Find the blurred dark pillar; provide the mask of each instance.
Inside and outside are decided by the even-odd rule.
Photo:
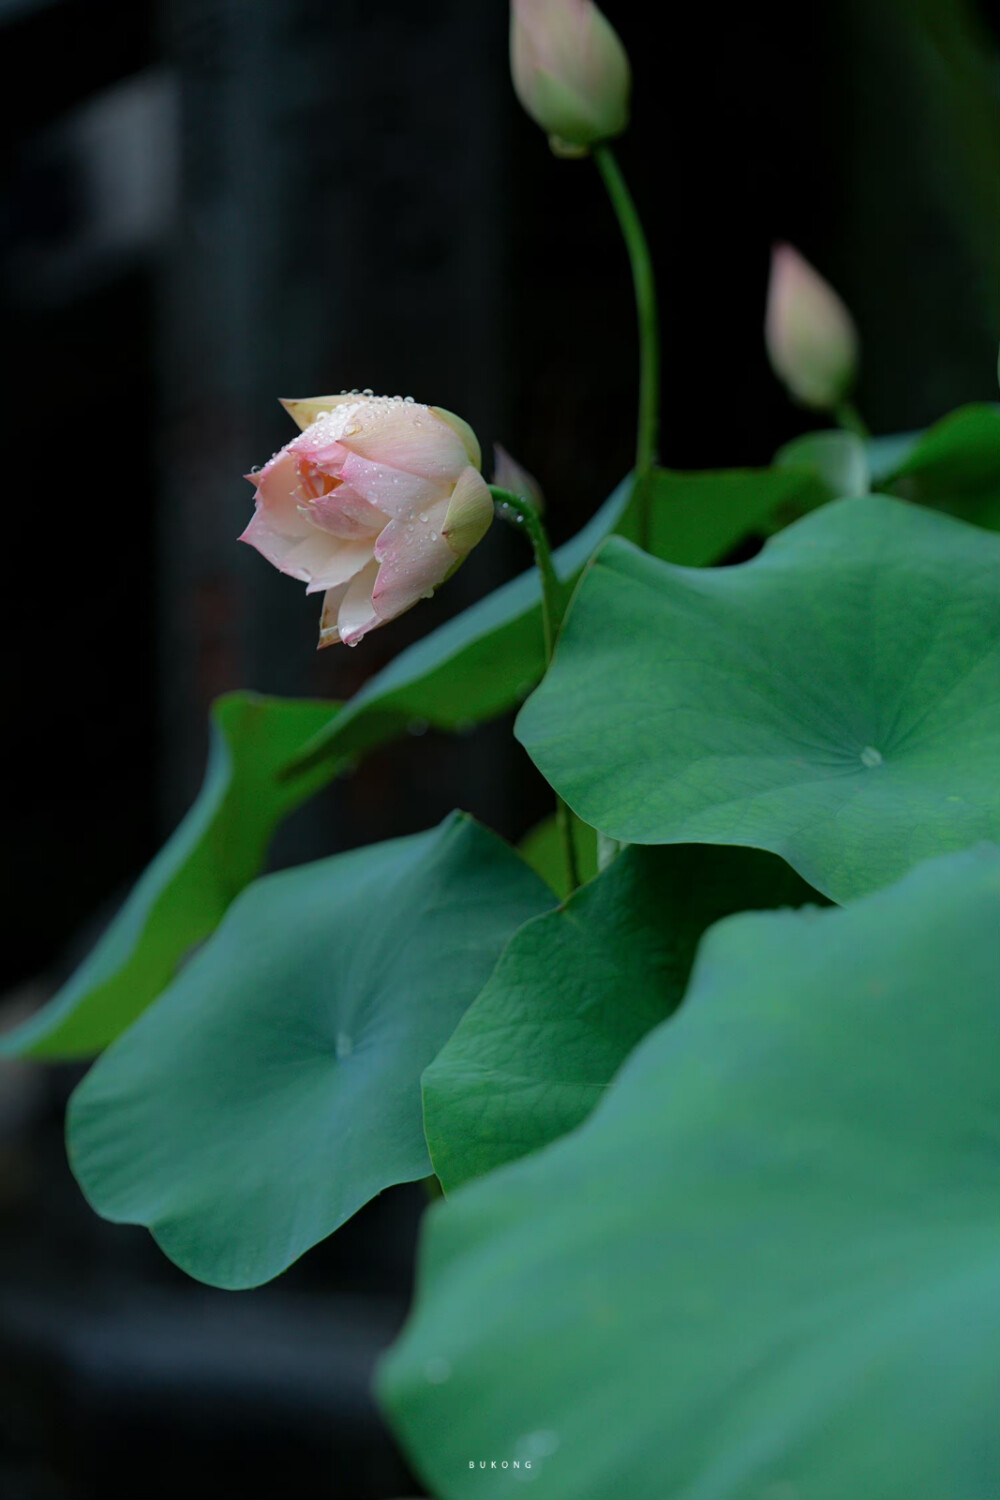
[[[6,383],[0,425],[4,465],[6,567],[0,608],[0,697],[6,712],[5,856],[0,895],[5,914],[4,985],[46,967],[74,929],[143,864],[153,840],[152,781],[155,690],[150,664],[157,638],[149,580],[154,482],[150,452],[152,288],[148,257],[170,209],[169,146],[170,82],[157,65],[148,10],[127,0],[10,0],[0,6],[0,333]]]
[[[832,267],[853,307],[863,338],[861,399],[868,421],[879,431],[923,425],[963,402],[996,399],[995,362],[1000,320],[1000,117],[997,94],[997,7],[994,0],[978,5],[965,0],[842,0],[837,16],[833,70],[841,85],[835,93],[840,212],[832,242]]]
[[[306,685],[292,651],[283,662],[281,646],[294,632],[296,596],[262,571],[250,551],[234,544],[248,517],[250,490],[238,477],[265,458],[279,439],[268,372],[278,331],[314,366],[319,353],[309,318],[296,319],[287,287],[290,252],[302,239],[288,230],[305,218],[309,153],[295,153],[295,134],[315,127],[313,68],[298,28],[307,5],[259,0],[167,0],[165,50],[178,78],[181,144],[181,201],[176,232],[164,265],[162,307],[161,609],[163,700],[163,791],[167,821],[173,823],[191,797],[203,764],[205,710],[216,694],[237,686],[283,686],[302,692]],[[337,316],[336,274],[325,287],[305,289],[303,267],[294,268],[301,300],[312,294],[326,322]]]
[[[500,342],[502,265],[495,220],[502,203],[499,90],[504,84],[504,5],[334,3],[311,0],[164,0],[164,47],[178,78],[181,128],[181,212],[163,271],[161,584],[165,821],[173,822],[189,800],[203,768],[206,707],[216,694],[238,685],[274,692],[345,696],[378,661],[382,650],[314,653],[319,602],[234,541],[251,514],[251,488],[239,477],[292,434],[275,397],[357,386],[407,394],[461,410],[488,437],[504,398],[489,350]],[[471,576],[452,593],[452,605],[483,583]]]

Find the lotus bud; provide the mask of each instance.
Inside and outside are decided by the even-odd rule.
[[[510,25],[510,58],[515,93],[528,114],[548,133],[553,150],[562,155],[582,156],[595,144],[623,133],[629,117],[630,68],[626,52],[615,30],[592,0],[511,0]]]
[[[770,364],[796,401],[816,410],[833,410],[845,399],[855,380],[858,358],[858,337],[852,317],[837,293],[792,246],[778,243],[773,249],[765,323],[765,338]]]
[[[494,515],[492,496],[482,476],[479,445],[469,425],[451,413],[400,398],[353,392],[282,403],[302,430],[260,470],[247,476],[255,487],[255,514],[240,539],[250,544],[281,571],[306,583],[307,593],[324,592],[319,645],[356,644],[365,634],[399,615],[433,593],[485,534]]]
[[[544,496],[538,481],[526,470],[499,444],[494,444],[494,466],[493,485],[524,499],[540,516],[544,511]]]

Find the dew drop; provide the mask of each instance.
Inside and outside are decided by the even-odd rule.
[[[541,1459],[547,1457],[556,1452],[560,1445],[560,1439],[554,1431],[546,1429],[533,1432],[517,1440],[516,1448],[518,1455],[533,1459]]]
[[[428,520],[428,514],[424,512],[421,512],[419,518],[421,522],[426,524]]]
[[[429,539],[433,542],[438,540],[438,533],[432,530],[429,534]]]
[[[374,393],[373,388],[364,388],[361,392],[362,395],[369,398],[373,397]]]
[[[862,764],[868,768],[874,768],[883,764],[883,757],[879,750],[871,746],[867,746],[861,751],[860,758]]]
[[[411,394],[404,397],[404,404],[414,404],[414,399]]]

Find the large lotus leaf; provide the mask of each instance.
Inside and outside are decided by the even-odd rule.
[[[994,530],[1000,530],[1000,405],[982,404],[963,407],[938,422],[909,446],[883,482],[895,493]]]
[[[863,442],[851,433],[833,429],[809,433],[788,443],[775,454],[774,465],[810,471],[826,490],[825,498],[840,498],[878,488],[994,530],[1000,529],[1000,405],[981,403],[959,408],[925,431],[875,437]]]
[[[895,1500],[985,1500],[1000,1493],[1000,1075],[996,1063],[1000,920],[1000,855],[996,849],[946,856],[842,910],[736,915],[713,927],[701,947],[685,1004],[638,1047],[587,1122],[555,1145],[463,1188],[428,1215],[416,1312],[380,1374],[381,1396],[409,1456],[440,1500],[492,1500],[518,1493],[525,1477],[543,1500]]]
[[[189,814],[143,876],[93,952],[51,1004],[39,1016],[4,1040],[0,1050],[50,1058],[92,1055],[117,1036],[166,985],[187,953],[214,930],[230,902],[258,872],[272,833],[281,819],[360,755],[400,735],[415,721],[452,731],[514,708],[542,675],[544,664],[537,574],[530,569],[402,653],[345,705],[288,701],[234,693],[213,708],[213,748],[204,786]],[[765,469],[710,476],[666,474],[654,478],[655,538],[673,560],[694,566],[716,561],[789,492],[790,479]],[[557,570],[568,584],[574,580],[600,542],[617,526],[635,529],[629,506],[631,481],[626,479],[582,531],[555,554]],[[809,476],[799,475],[791,491],[809,486]]]
[[[210,761],[199,796],[177,829],[142,876],[88,957],[45,1009],[2,1039],[0,1052],[42,1058],[79,1058],[97,1053],[126,1028],[170,981],[185,956],[214,930],[233,898],[258,874],[276,825],[329,779],[337,765],[286,779],[282,772],[339,706],[334,703],[261,697],[250,693],[235,693],[219,699],[212,708]]]
[[[517,734],[545,776],[581,818],[611,837],[639,843],[728,842],[769,849],[785,858],[810,884],[839,902],[888,883],[925,857],[1000,834],[1000,537],[946,516],[885,496],[865,496],[822,507],[770,541],[760,555],[742,566],[711,570],[680,569],[657,561],[616,538],[605,545],[580,587],[548,676],[518,717]]]
[[[216,928],[231,901],[258,874],[273,832],[282,819],[363,753],[405,732],[414,720],[450,731],[515,707],[544,672],[537,574],[530,569],[402,653],[345,705],[231,694],[213,705],[211,752],[205,780],[196,802],[139,881],[91,954],[49,1006],[0,1042],[0,1052],[44,1058],[85,1057],[99,1051],[124,1030],[170,981],[183,958]],[[626,479],[582,532],[556,554],[562,577],[572,579],[625,513],[632,484]]]
[[[864,445],[866,460],[872,483],[872,488],[880,489],[887,483],[925,436],[921,430],[875,436],[867,440]]]
[[[553,895],[512,849],[464,816],[454,815],[434,831],[351,852],[265,878],[246,891],[233,905],[214,937],[140,1019],[104,1053],[70,1100],[68,1128],[71,1165],[93,1208],[112,1221],[147,1225],[166,1253],[191,1275],[223,1288],[255,1286],[280,1272],[386,1186],[427,1176],[431,1169],[422,1127],[420,1076],[487,979],[507,939],[523,922],[549,907]]]
[[[691,845],[654,848],[632,845],[563,906],[526,924],[513,936],[486,987],[465,1014],[449,1042],[423,1075],[425,1130],[435,1170],[446,1191],[544,1145],[578,1125],[599,1100],[622,1062],[646,1033],[675,1009],[684,993],[698,941],[710,923],[736,910],[805,903],[817,897],[784,862],[758,850]]]
[[[366,684],[318,734],[303,758],[304,765],[331,756],[354,756],[402,733],[414,719],[447,731],[496,716],[516,706],[541,677],[545,667],[537,572],[531,568],[406,650]],[[825,497],[808,472],[763,468],[699,473],[659,470],[651,477],[652,552],[688,566],[704,566],[719,560],[743,538],[758,529],[782,506],[794,506],[800,496],[813,503]],[[632,480],[627,478],[579,534],[553,554],[558,578],[571,585],[602,541],[615,530],[634,537],[637,525],[634,505],[630,505]]]
[[[748,535],[765,535],[833,496],[822,475],[808,464],[760,468],[685,472],[657,469],[651,479],[652,501],[649,551],[655,556],[681,565],[703,567],[720,561]],[[631,540],[636,540],[631,512],[616,530]]]
[[[538,574],[532,567],[407,648],[364,685],[306,748],[301,763],[307,766],[331,758],[354,757],[404,733],[415,720],[447,732],[498,716],[516,706],[545,671]],[[633,484],[630,478],[623,481],[587,525],[553,556],[560,579],[573,581],[597,547],[611,533],[626,512]]]
[[[853,433],[837,429],[807,433],[786,444],[775,454],[774,463],[777,468],[804,471],[813,476],[824,500],[843,498],[867,493],[872,488],[868,449],[865,443]]]

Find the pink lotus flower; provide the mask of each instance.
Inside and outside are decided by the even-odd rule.
[[[631,76],[628,57],[616,32],[592,0],[511,0],[510,55],[514,90],[527,113],[547,132],[554,150],[559,154],[584,155],[591,145],[618,135],[627,127]]]
[[[248,542],[281,571],[306,583],[308,593],[324,591],[319,647],[341,641],[353,647],[365,634],[403,613],[445,581],[485,533],[493,517],[493,500],[480,472],[481,456],[476,436],[464,421],[448,412],[402,399],[347,393],[282,403],[302,430],[259,471],[246,476],[256,486],[256,511],[240,540]]]
[[[820,410],[834,410],[846,396],[855,379],[858,357],[858,337],[851,315],[837,293],[791,245],[777,243],[773,250],[765,323],[765,338],[770,364],[794,398],[804,406]]]

